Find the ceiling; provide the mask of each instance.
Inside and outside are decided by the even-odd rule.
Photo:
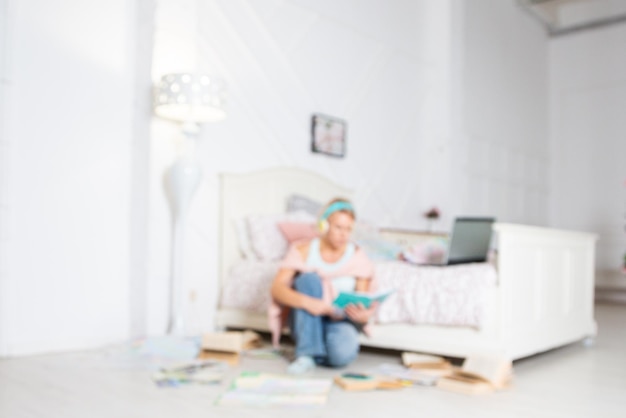
[[[626,0],[518,0],[519,4],[542,22],[551,36],[560,36],[575,32],[597,28],[615,24],[626,23]]]

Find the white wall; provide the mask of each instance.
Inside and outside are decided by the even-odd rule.
[[[134,33],[129,33],[129,42],[132,49],[133,91],[133,118],[131,163],[130,242],[130,279],[129,288],[130,328],[132,336],[145,336],[147,325],[148,293],[149,282],[148,269],[149,241],[150,185],[150,172],[152,104],[152,58],[154,39],[156,0],[135,0],[131,27]]]
[[[8,27],[8,9],[7,0],[0,0],[0,353],[6,352],[6,339],[4,336],[7,323],[6,317],[7,313],[6,305],[7,297],[4,284],[6,275],[5,262],[5,249],[7,245],[6,234],[6,216],[7,212],[6,199],[6,185],[8,160],[7,156],[8,144],[6,140],[6,92],[8,83],[6,66]]]
[[[599,285],[612,285],[619,284],[626,287],[626,280],[619,272],[626,248],[626,120],[624,116],[626,109],[626,25],[622,23],[603,28],[580,32],[556,38],[550,42],[550,77],[553,172],[553,206],[551,215],[552,221],[556,226],[597,232],[600,236],[597,248],[597,266],[600,271]]]
[[[278,1],[208,0],[178,2],[161,0],[158,7],[168,7],[168,13],[158,12],[154,77],[179,68],[181,62],[189,62],[204,71],[215,73],[225,78],[229,85],[228,117],[225,121],[205,126],[198,151],[204,170],[204,179],[191,209],[186,258],[186,295],[196,294],[195,302],[187,304],[187,315],[192,331],[211,327],[217,291],[217,238],[218,172],[247,171],[279,165],[299,166],[321,173],[357,191],[356,204],[362,217],[382,224],[419,228],[425,227],[421,213],[435,205],[440,206],[446,216],[439,227],[444,229],[452,215],[449,181],[450,140],[450,77],[451,39],[450,2],[437,0],[366,0],[335,1],[305,0]],[[149,333],[159,333],[165,328],[169,269],[170,219],[162,184],[162,173],[174,156],[171,138],[177,131],[165,122],[154,121],[150,212],[149,305]],[[310,117],[314,111],[344,118],[348,123],[347,155],[343,160],[310,153]],[[175,39],[189,39],[190,34],[175,23],[182,20],[193,27],[195,15],[199,20],[197,41],[199,57],[196,63],[182,55]]]
[[[1,355],[87,347],[127,338],[129,334],[130,302],[129,298],[130,264],[132,162],[135,103],[135,3],[119,0],[105,2],[68,0],[7,0],[2,3],[2,18],[8,23],[3,29],[4,58],[1,118],[2,122],[2,221],[0,287]]]
[[[590,230],[570,205],[580,205],[568,180],[572,174],[587,193],[600,199],[601,191],[575,170],[583,155],[601,151],[581,136],[578,151],[563,155],[560,145],[573,134],[560,121],[565,114],[583,129],[602,127],[613,140],[624,130],[616,110],[605,115],[593,108],[605,99],[623,109],[623,57],[623,32],[606,39],[553,41],[550,51],[544,30],[511,1],[473,0],[471,9],[462,0],[343,0],[161,0],[154,20],[154,0],[98,2],[23,0],[0,0],[0,72],[0,330],[0,354],[79,348],[147,333],[160,334],[165,330],[170,260],[170,215],[162,184],[164,171],[175,157],[177,126],[150,117],[148,91],[153,24],[156,28],[152,77],[188,68],[222,75],[229,84],[228,119],[204,127],[198,151],[205,177],[191,208],[186,257],[186,295],[191,296],[185,311],[193,332],[210,329],[217,295],[218,249],[217,243],[218,173],[253,170],[281,164],[309,168],[357,190],[356,204],[362,217],[383,225],[424,228],[421,212],[437,204],[445,216],[436,228],[445,229],[456,214],[492,214],[505,221],[546,224]],[[347,158],[334,159],[309,152],[310,114],[321,111],[348,121]],[[615,159],[620,145],[610,141],[611,154],[599,156],[595,166],[604,182],[616,172],[622,188],[623,168]],[[573,52],[583,46],[594,52],[606,43],[612,48],[606,56],[593,57],[593,64]],[[595,219],[605,213],[584,201],[583,206]],[[618,202],[610,199],[606,210],[615,215]],[[562,76],[573,82],[550,89]],[[575,76],[564,75],[575,66]]]
[[[469,2],[456,1],[455,5],[461,9],[456,26],[458,30],[455,71],[458,78],[455,114],[457,147],[455,157],[454,192],[459,194],[459,213],[496,216],[499,221],[544,225],[549,224],[549,204],[551,197],[549,186],[550,151],[549,142],[548,38],[542,26],[513,1],[489,0],[473,0]]]
[[[458,214],[494,215],[501,221],[548,225],[550,194],[549,184],[548,39],[542,27],[512,1],[476,0],[469,8],[463,1],[310,1],[306,0],[274,1],[217,0],[176,2],[164,0],[158,6],[168,9],[157,22],[154,78],[167,71],[180,70],[181,62],[226,78],[231,89],[228,120],[205,127],[199,151],[206,175],[192,208],[186,267],[187,318],[193,332],[210,327],[217,294],[217,238],[218,172],[245,171],[278,165],[294,165],[317,171],[357,191],[356,203],[363,217],[385,225],[424,229],[423,211],[438,205],[445,215],[436,228],[447,229],[452,218]],[[173,158],[175,127],[156,121],[153,139],[150,244],[149,333],[157,333],[165,328],[169,273],[169,213],[162,186],[162,173]],[[309,153],[309,119],[312,112],[323,112],[348,120],[348,151],[346,159],[334,159]],[[176,38],[196,42],[197,59],[187,57],[188,49],[176,44]],[[175,22],[186,22],[185,29]]]

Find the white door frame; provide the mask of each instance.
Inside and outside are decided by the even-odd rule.
[[[7,259],[5,249],[7,241],[6,215],[7,207],[7,178],[8,156],[6,155],[10,148],[6,146],[7,138],[6,133],[7,131],[5,122],[6,118],[8,78],[8,54],[9,36],[10,32],[9,27],[9,0],[0,0],[0,119],[0,148],[4,148],[0,151],[0,357],[8,354],[7,329],[7,310],[8,290],[6,273],[7,269],[6,263]]]

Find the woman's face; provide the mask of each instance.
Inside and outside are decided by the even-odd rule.
[[[328,243],[335,248],[342,248],[349,242],[353,228],[354,220],[350,214],[340,211],[339,212],[335,212],[328,217],[328,223],[329,227],[325,237]]]

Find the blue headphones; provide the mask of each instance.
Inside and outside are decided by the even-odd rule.
[[[327,207],[321,216],[318,222],[318,228],[321,233],[325,233],[328,229],[328,223],[327,219],[334,213],[338,211],[345,210],[349,211],[354,213],[354,209],[352,205],[348,202],[344,201],[336,201]]]

